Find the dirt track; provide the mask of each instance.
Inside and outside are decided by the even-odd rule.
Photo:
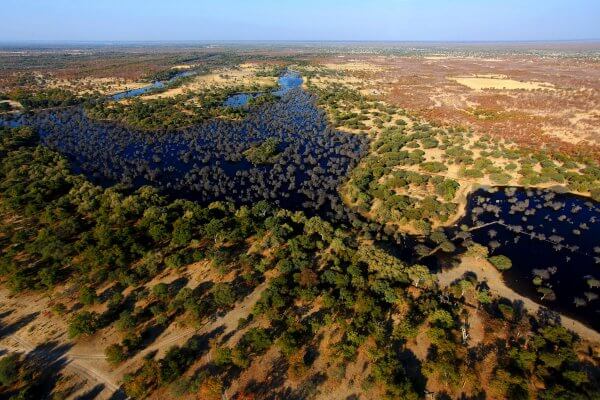
[[[126,398],[118,383],[120,377],[134,367],[138,361],[151,352],[156,352],[155,357],[159,358],[173,345],[182,345],[195,334],[212,331],[221,328],[223,334],[231,333],[236,329],[240,318],[246,318],[268,285],[268,280],[257,286],[242,302],[237,304],[231,311],[199,328],[177,328],[173,325],[151,345],[114,370],[108,364],[102,348],[93,340],[89,343],[74,343],[66,336],[66,325],[63,320],[48,313],[48,298],[36,295],[24,294],[17,297],[11,297],[5,288],[0,288],[0,350],[20,352],[41,361],[43,365],[78,376],[85,383],[75,392],[67,398],[76,398],[83,394],[98,390],[95,399],[102,400],[109,399],[113,400]]]
[[[97,398],[102,399],[118,399],[126,397],[117,384],[96,368],[87,364],[85,360],[107,358],[102,354],[95,354],[87,355],[64,353],[54,347],[46,348],[34,345],[17,335],[13,334],[6,338],[1,338],[0,348],[8,351],[19,352],[38,359],[43,362],[50,361],[54,363],[58,362],[63,365],[66,370],[78,376],[95,387],[98,383],[103,386],[102,390]]]

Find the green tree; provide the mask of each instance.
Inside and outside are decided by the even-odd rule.
[[[496,255],[498,256],[493,256],[488,258],[489,262],[493,265],[500,271],[504,271],[510,269],[512,266],[512,261],[507,257],[503,255]]]
[[[169,286],[165,283],[161,282],[152,287],[152,291],[153,295],[160,300],[164,301],[168,299],[170,297],[170,293]]]
[[[430,322],[431,320],[432,325],[444,328],[452,328],[455,324],[454,319],[451,314],[447,311],[440,309],[433,311],[430,317]]]
[[[84,286],[80,291],[79,297],[79,301],[83,304],[87,306],[94,304],[97,300],[97,296],[95,290],[91,288],[88,286]]]
[[[20,358],[18,354],[10,354],[0,359],[0,386],[10,386],[16,382],[19,378],[20,362]]]
[[[112,344],[105,349],[105,353],[107,360],[110,364],[115,365],[119,364],[127,359],[127,355],[123,346],[119,344]]]
[[[236,299],[235,294],[230,284],[226,283],[217,283],[213,289],[213,297],[215,304],[220,308],[225,308],[229,307],[234,304]]]
[[[70,338],[74,338],[78,337],[82,335],[91,335],[96,331],[98,327],[99,317],[97,313],[93,312],[84,311],[74,316],[70,322],[68,328],[68,334]]]
[[[124,310],[119,316],[119,318],[116,322],[116,328],[122,332],[132,331],[135,328],[137,323],[136,319],[132,313],[128,310]]]

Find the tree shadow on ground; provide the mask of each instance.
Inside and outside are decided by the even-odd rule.
[[[104,390],[105,386],[104,384],[98,384],[86,392],[82,394],[75,397],[75,400],[93,400],[97,398],[101,393]]]
[[[15,322],[11,324],[6,325],[3,323],[0,324],[0,338],[12,335],[36,319],[40,312],[35,312],[26,315],[20,318]]]
[[[125,394],[123,390],[119,389],[118,391],[114,392],[108,400],[124,400],[128,399],[127,395]]]
[[[170,324],[170,321],[162,324],[152,324],[141,333],[142,342],[139,346],[140,350],[146,348],[155,343],[158,338],[163,334]]]
[[[189,281],[189,279],[185,277],[180,277],[168,284],[169,292],[173,294],[174,295],[177,293],[187,285]]]
[[[305,380],[295,389],[284,387],[287,380],[287,373],[289,365],[285,357],[280,356],[273,364],[268,373],[266,381],[260,382],[252,379],[243,390],[244,393],[251,393],[257,398],[268,400],[286,399],[287,400],[303,400],[312,397],[318,393],[319,387],[326,381],[326,375],[321,372],[316,373]]]
[[[449,394],[445,392],[441,392],[437,393],[435,398],[441,400],[451,400],[455,398],[455,399],[460,400],[485,400],[488,398],[486,392],[482,391],[480,392],[470,396],[463,393],[459,396],[457,397],[453,397],[449,395]]]
[[[109,300],[114,294],[122,292],[122,288],[120,283],[116,283],[107,288],[102,292],[98,294],[98,300],[101,304]]]
[[[40,375],[33,388],[33,398],[48,398],[53,391],[62,372],[69,363],[66,353],[72,348],[72,344],[61,344],[55,341],[51,341],[37,346],[25,355],[26,362],[34,366],[35,371],[40,371]]]
[[[137,295],[140,290],[136,289],[130,293],[117,305],[109,306],[105,312],[100,316],[100,329],[108,326],[117,320],[122,312],[128,310],[133,310],[135,306]],[[112,289],[108,288],[104,293]]]
[[[407,377],[411,380],[416,390],[420,393],[424,393],[427,381],[421,370],[422,364],[421,362],[412,351],[408,349],[404,349],[404,350],[398,353],[398,358],[402,363],[406,372]]]
[[[85,382],[81,381],[73,384],[64,389],[54,393],[53,396],[57,398],[71,398],[84,387],[85,383]]]

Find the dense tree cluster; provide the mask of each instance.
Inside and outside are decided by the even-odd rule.
[[[419,127],[407,132],[402,126],[392,129],[385,129],[372,146],[372,152],[362,160],[358,167],[353,170],[345,189],[349,202],[362,214],[369,215],[380,223],[392,223],[403,225],[409,223],[418,227],[420,231],[427,233],[433,223],[445,221],[457,211],[457,204],[453,202],[456,192],[460,186],[458,182],[431,173],[444,171],[447,167],[441,162],[424,162],[424,151],[409,145],[431,139],[432,132],[427,126]],[[425,174],[408,169],[417,165]]]
[[[277,156],[279,143],[277,139],[273,138],[268,138],[263,142],[249,149],[244,153],[247,159],[254,164],[262,164],[273,163],[276,156]]]
[[[12,100],[17,101],[23,106],[25,110],[31,110],[56,107],[62,107],[71,106],[82,103],[84,99],[70,91],[64,89],[54,88],[38,91],[20,90],[16,90],[10,93],[8,97]]]
[[[247,109],[228,107],[225,103],[226,99],[237,93],[253,90],[261,90],[265,88],[240,86],[233,86],[224,88],[208,88],[200,92],[185,91],[177,96],[158,98],[148,98],[132,97],[125,102],[115,101],[109,98],[87,104],[86,112],[90,119],[119,122],[134,128],[144,130],[173,130],[198,124],[217,117],[231,119],[238,119],[246,114]],[[256,104],[266,103],[268,99],[262,96],[256,100]],[[171,88],[173,84],[154,90],[153,93]]]
[[[38,137],[27,128],[0,131],[0,210],[10,223],[2,224],[0,274],[16,292],[28,288],[50,290],[61,281],[77,284],[82,309],[69,310],[71,336],[89,335],[114,324],[121,339],[105,349],[109,362],[117,365],[145,347],[155,332],[182,318],[197,326],[230,309],[269,276],[267,286],[249,316],[239,322],[240,337],[234,344],[212,343],[207,335],[193,335],[184,346],[171,348],[162,358],[146,357],[140,368],[124,378],[124,388],[131,397],[142,398],[167,385],[180,394],[196,392],[205,398],[219,398],[230,381],[273,348],[284,357],[284,372],[306,380],[297,396],[310,397],[317,390],[319,382],[303,374],[312,367],[325,332],[329,336],[327,364],[341,372],[363,352],[368,355],[362,391],[377,390],[381,397],[415,399],[423,397],[427,378],[443,382],[446,393],[481,393],[482,361],[491,353],[498,361],[491,374],[494,397],[586,398],[597,394],[597,369],[576,357],[577,338],[549,318],[531,318],[510,302],[492,299],[476,281],[466,279],[454,285],[448,293],[440,291],[427,267],[407,264],[392,254],[384,243],[366,240],[362,233],[347,226],[332,224],[318,217],[272,207],[265,201],[235,208],[231,203],[217,202],[205,207],[186,200],[170,201],[148,186],[128,194],[116,188],[103,189],[70,172],[66,160],[38,143]],[[476,302],[496,329],[505,330],[505,340],[471,348],[465,343],[463,330],[469,302]],[[147,284],[166,269],[180,269],[195,261],[204,261],[227,280],[188,287],[182,282]],[[407,343],[423,327],[427,328],[431,347],[422,365],[412,363]],[[241,390],[259,397],[276,394],[278,389],[249,385]],[[14,382],[14,368],[0,364],[0,379]],[[90,310],[86,304],[107,303],[103,313]],[[196,365],[198,359],[211,351],[209,364]],[[97,287],[109,288],[96,294]],[[532,337],[520,334],[531,330]]]

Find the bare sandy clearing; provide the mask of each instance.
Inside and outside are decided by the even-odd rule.
[[[482,90],[486,89],[501,90],[556,90],[552,83],[528,81],[520,81],[514,80],[502,75],[475,75],[477,76],[465,77],[448,77],[447,79],[454,81],[473,90]]]
[[[327,68],[338,71],[364,71],[375,72],[384,71],[383,67],[379,66],[380,65],[364,62],[347,62],[343,63],[330,63],[322,64]]]
[[[2,100],[0,103],[7,103],[13,108],[22,108],[22,106],[18,101],[10,100]]]
[[[536,302],[519,294],[506,285],[500,272],[491,264],[487,260],[477,258],[470,256],[462,256],[460,264],[456,267],[449,269],[437,274],[438,281],[441,287],[447,287],[453,282],[462,278],[465,273],[470,272],[475,273],[480,281],[485,281],[493,294],[506,298],[512,301],[521,301],[527,311],[535,315],[542,306]],[[564,327],[571,330],[584,339],[593,342],[600,343],[600,333],[571,318],[561,315],[561,322]]]
[[[72,80],[58,79],[52,79],[47,86],[49,88],[56,88],[69,90],[81,94],[87,94],[95,92],[99,92],[101,94],[113,94],[129,90],[139,89],[148,85],[148,82],[134,81],[129,81],[124,79],[114,78],[99,78],[87,77],[85,78]]]
[[[303,85],[306,89],[309,83],[319,88],[325,88],[330,85],[342,86],[346,86],[352,89],[357,90],[367,90],[362,87],[366,84],[373,84],[374,81],[366,81],[353,76],[346,75],[348,76],[323,76],[311,77],[305,81]],[[381,89],[368,89],[371,90],[382,90]]]
[[[184,64],[180,65],[176,65],[171,68],[171,69],[178,70],[188,70],[196,66],[195,64]]]
[[[242,69],[228,69],[208,74],[195,76],[185,83],[177,87],[158,93],[142,96],[141,99],[152,99],[174,97],[189,91],[198,91],[205,90],[209,88],[239,86],[255,86],[263,87],[276,85],[277,79],[274,77],[259,77],[255,76],[256,71],[254,69],[244,68]]]

